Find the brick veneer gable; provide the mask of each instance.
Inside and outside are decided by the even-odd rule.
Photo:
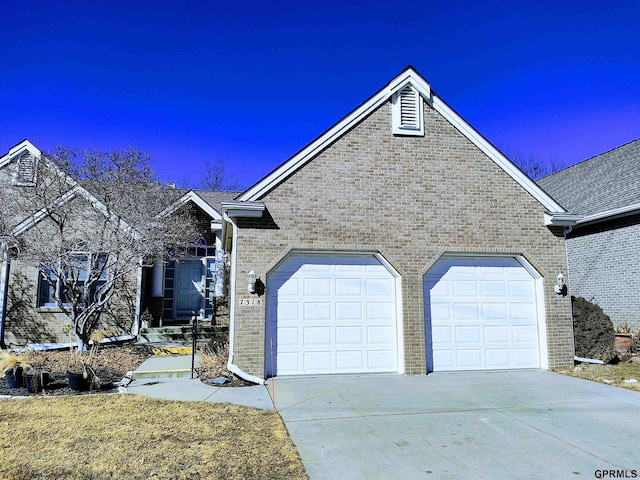
[[[394,136],[391,132],[391,107],[389,101],[263,197],[268,213],[270,225],[261,229],[255,220],[239,222],[237,249],[237,291],[244,291],[247,272],[253,268],[264,281],[269,270],[290,250],[380,251],[402,274],[402,290],[405,367],[407,374],[425,373],[424,313],[422,280],[424,274],[443,252],[466,252],[523,254],[545,278],[544,286],[550,366],[568,365],[573,359],[572,332],[569,301],[555,296],[553,288],[558,271],[566,271],[563,239],[543,226],[544,207],[439,114],[425,104],[425,137]],[[264,365],[264,330],[265,308],[243,307],[236,304],[235,361],[242,369],[262,377]]]

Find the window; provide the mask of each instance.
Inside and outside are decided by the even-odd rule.
[[[28,152],[24,152],[17,160],[17,170],[15,180],[15,184],[25,186],[35,185],[36,180],[37,160],[35,156]]]
[[[91,254],[83,252],[73,252],[59,263],[57,271],[47,270],[41,273],[38,288],[38,307],[58,307],[56,297],[61,299],[64,304],[68,304],[67,292],[64,287],[64,283],[77,286],[80,294],[82,303],[93,301],[97,292],[103,287],[107,280],[107,254]],[[85,292],[85,284],[90,284],[90,292]],[[60,275],[64,275],[66,282],[60,281]]]
[[[424,136],[423,107],[422,98],[418,91],[409,84],[396,93],[392,99],[393,133],[400,135],[409,135]]]

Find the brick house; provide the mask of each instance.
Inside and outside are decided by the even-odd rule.
[[[412,67],[408,68],[332,127],[230,203],[224,201],[223,243],[230,262],[230,312],[231,368],[254,381],[277,375],[388,372],[417,374],[440,370],[551,368],[573,364],[573,339],[569,297],[554,293],[559,272],[566,272],[564,230],[576,220],[451,108]]]
[[[640,231],[640,138],[559,171],[539,180],[538,184],[569,210],[582,216],[567,236],[567,254],[572,295],[583,297],[599,305],[611,318],[614,324],[628,323],[635,330],[640,329],[640,256],[638,252]]]
[[[212,272],[209,268],[213,263],[220,244],[222,225],[221,201],[232,200],[240,192],[181,191],[170,189],[165,191],[168,206],[158,215],[171,215],[185,208],[190,208],[196,217],[201,238],[200,243],[187,250],[180,258],[169,260],[157,258],[153,267],[133,269],[131,275],[124,279],[101,317],[112,339],[119,340],[133,339],[139,334],[140,314],[148,309],[157,325],[178,325],[190,322],[194,310],[202,320],[213,320],[214,313],[218,315],[216,324],[226,323],[226,311],[209,298]],[[70,341],[64,325],[69,323],[69,318],[58,306],[51,293],[56,286],[45,280],[37,268],[10,255],[4,237],[0,240],[0,344],[9,347],[55,348]],[[60,179],[65,175],[29,140],[24,140],[11,148],[0,159],[0,192],[4,198],[15,197],[36,184],[38,170],[56,171]],[[89,185],[82,186],[67,176],[59,182],[59,191],[50,197],[50,208],[63,207],[71,212],[69,216],[71,222],[64,227],[75,236],[87,238],[92,234],[92,222],[103,222],[105,209],[100,200],[91,193]],[[6,211],[8,202],[2,202],[5,210],[0,218],[5,223],[2,229],[20,242],[29,242],[35,230],[45,231],[51,221],[29,206],[10,213]],[[87,264],[97,252],[86,252]],[[160,208],[155,204],[149,208]]]

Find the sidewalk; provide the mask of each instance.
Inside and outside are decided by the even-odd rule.
[[[268,410],[275,410],[265,385],[259,385],[244,387],[221,387],[205,384],[197,379],[191,379],[191,355],[155,355],[144,361],[132,374],[133,381],[126,388],[127,392],[151,397],[171,400],[224,402]],[[199,366],[199,359],[196,354],[196,366]]]

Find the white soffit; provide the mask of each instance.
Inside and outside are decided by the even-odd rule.
[[[238,201],[253,201],[258,200],[265,194],[306,164],[316,155],[343,135],[397,92],[409,83],[419,92],[426,102],[430,105],[491,159],[550,212],[566,212],[563,208],[519,169],[456,112],[431,91],[430,84],[410,66],[402,72],[384,87],[327,131],[238,197]]]

